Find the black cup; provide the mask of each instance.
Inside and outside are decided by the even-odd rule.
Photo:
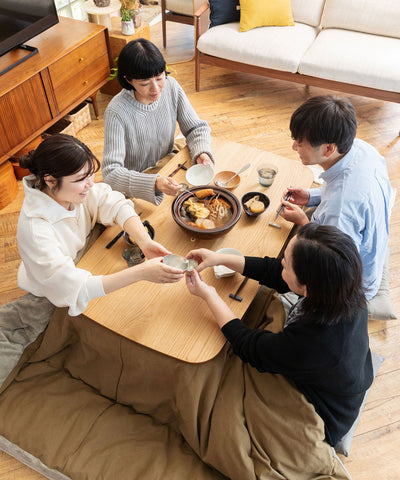
[[[127,232],[124,232],[123,237],[128,246],[123,250],[122,255],[125,260],[130,267],[141,263],[145,260],[145,256],[139,246],[133,241],[132,241]],[[155,235],[155,230],[146,219],[143,224],[152,240]]]

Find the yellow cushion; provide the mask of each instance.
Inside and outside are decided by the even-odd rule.
[[[240,32],[244,32],[257,27],[266,26],[294,26],[290,0],[240,0]]]

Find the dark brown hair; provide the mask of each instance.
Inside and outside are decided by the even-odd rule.
[[[77,173],[86,165],[90,167],[86,177],[99,170],[100,164],[98,160],[88,147],[78,139],[72,136],[64,134],[55,134],[42,141],[36,149],[31,151],[28,155],[21,157],[19,161],[21,167],[29,169],[37,177],[39,189],[43,189],[46,185],[44,178],[47,174],[53,176],[57,181],[55,188],[56,190],[60,188],[62,182],[62,178]]]
[[[354,108],[350,101],[346,98],[339,98],[328,95],[312,97],[295,110],[290,121],[290,130],[293,139],[300,142],[304,139],[308,141],[312,147],[317,147],[325,143],[329,143],[336,144],[339,154],[346,154],[350,149],[352,145],[356,134],[357,124],[356,116]]]
[[[362,262],[357,249],[351,237],[334,226],[322,225],[314,223],[309,223],[299,229],[292,253],[292,263],[298,282],[307,287],[307,295],[303,302],[304,312],[312,316],[317,314],[319,323],[333,324],[344,318],[350,319],[359,309],[365,308],[366,302],[362,285]]]

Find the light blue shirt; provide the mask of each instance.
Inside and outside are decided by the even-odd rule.
[[[334,225],[352,237],[359,251],[363,265],[363,282],[368,300],[375,296],[380,286],[385,256],[388,243],[391,189],[385,161],[375,148],[360,139],[355,139],[352,148],[340,161],[324,172],[320,176],[326,183],[320,188],[310,190],[310,200],[308,206],[317,206],[311,220],[319,224]]]

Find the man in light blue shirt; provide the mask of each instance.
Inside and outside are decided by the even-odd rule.
[[[357,125],[354,108],[348,99],[327,96],[320,96],[309,99],[293,113],[290,124],[290,128],[293,140],[293,149],[297,151],[304,165],[320,165],[325,171],[319,176],[325,182],[321,188],[306,190],[298,188],[287,189],[293,193],[289,202],[282,202],[285,206],[282,216],[298,225],[303,225],[309,221],[305,213],[299,206],[317,207],[310,220],[320,224],[334,225],[352,237],[360,253],[363,263],[363,283],[368,301],[375,296],[380,286],[385,256],[388,242],[391,188],[384,159],[375,148],[363,141],[355,138]]]

